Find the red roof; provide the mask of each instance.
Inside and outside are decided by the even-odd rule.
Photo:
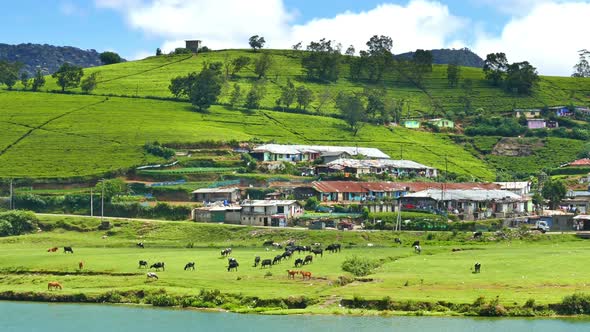
[[[570,163],[569,162],[569,166],[590,166],[590,159],[588,158],[584,158],[582,159],[576,160]]]
[[[461,189],[465,190],[472,189],[486,189],[490,190],[495,189],[500,189],[500,185],[492,183],[447,183],[425,182],[364,182],[342,181],[317,181],[313,183],[313,188],[320,192],[329,193],[337,192],[360,193],[366,193],[370,191],[375,192],[405,191],[408,187],[410,192],[416,192],[431,189]]]

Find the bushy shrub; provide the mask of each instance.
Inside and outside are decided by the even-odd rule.
[[[8,236],[19,235],[27,233],[32,231],[37,227],[38,220],[35,214],[29,211],[14,210],[16,211],[9,211],[0,213],[0,236]]]
[[[153,155],[165,158],[165,159],[169,159],[175,155],[175,151],[173,149],[165,147],[161,145],[156,141],[151,143],[147,143],[144,145],[144,149],[149,153]]]
[[[576,314],[590,314],[590,295],[582,293],[576,293],[569,296],[564,297],[559,307],[560,313],[565,314],[571,315]]]
[[[342,270],[351,273],[356,276],[365,276],[371,274],[375,268],[379,267],[379,263],[376,261],[368,258],[364,258],[356,256],[352,256],[345,259],[345,260],[342,264]]]

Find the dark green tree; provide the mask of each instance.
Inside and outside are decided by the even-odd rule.
[[[244,107],[251,110],[260,108],[260,103],[266,93],[266,89],[264,80],[260,80],[260,81],[253,85],[250,90],[246,96],[246,99]]]
[[[66,88],[74,88],[78,87],[82,78],[84,74],[82,68],[68,63],[66,62],[51,76],[56,79],[58,84],[61,88],[64,93]]]
[[[390,37],[382,35],[380,36],[374,35],[366,44],[368,48],[368,51],[360,51],[361,67],[361,72],[366,73],[368,79],[373,82],[378,82],[382,80],[384,74],[388,72],[393,66],[393,55],[391,51],[393,44],[392,40]]]
[[[198,111],[202,111],[208,109],[211,105],[215,103],[221,93],[222,85],[222,79],[219,71],[214,68],[208,67],[202,70],[196,77],[191,86],[189,98],[193,106],[197,107]]]
[[[329,82],[334,82],[338,80],[341,66],[341,55],[339,49],[332,46],[332,41],[331,41],[324,38],[317,42],[311,42],[307,47],[308,52],[302,59],[302,65],[305,70],[309,80]]]
[[[298,106],[299,109],[303,109],[306,110],[313,100],[313,91],[302,85],[302,86],[297,87],[296,92],[296,98]]]
[[[377,116],[384,114],[385,110],[385,104],[384,100],[386,93],[385,89],[373,88],[365,88],[364,93],[367,100],[366,113],[369,119],[375,121]]]
[[[240,103],[242,99],[242,92],[240,86],[236,83],[234,83],[232,90],[230,94],[230,105],[233,107],[235,107],[240,104]]]
[[[361,128],[363,123],[366,119],[366,113],[362,98],[359,94],[351,94],[340,92],[336,99],[336,105],[345,121],[349,126],[354,135],[356,135]]]
[[[508,65],[505,78],[506,89],[509,91],[514,91],[520,94],[531,94],[534,86],[539,80],[539,78],[535,67],[533,67],[529,62],[525,61]]]
[[[232,69],[230,75],[234,76],[239,72],[251,62],[250,58],[246,56],[241,56],[232,60]]]
[[[173,95],[177,98],[184,97],[188,97],[192,88],[192,85],[195,81],[198,75],[195,71],[185,76],[178,76],[172,79],[170,84],[169,89]]]
[[[559,205],[560,201],[564,199],[567,191],[565,186],[562,181],[558,180],[553,180],[549,179],[543,184],[542,193],[541,191],[542,196],[550,202],[551,209],[556,209]]]
[[[571,77],[590,77],[590,51],[583,49],[578,52],[579,54],[579,61],[574,67],[574,72]]]
[[[449,87],[453,88],[458,86],[458,83],[460,79],[461,69],[461,67],[455,62],[453,63],[448,64],[447,69],[447,79]]]
[[[264,37],[261,37],[257,35],[256,35],[249,37],[249,44],[251,48],[255,51],[259,50],[263,48],[266,41],[265,41]]]
[[[109,51],[100,54],[99,57],[101,61],[104,65],[107,65],[119,63],[123,61],[123,59],[117,53]]]
[[[23,72],[22,74],[21,72],[21,76],[20,78],[22,86],[23,84],[23,89],[25,90],[30,86],[31,82],[28,77],[27,73]]]
[[[0,84],[5,84],[10,91],[19,79],[19,72],[23,65],[21,63],[15,62],[13,63],[1,60],[0,61]]]
[[[297,92],[295,86],[289,78],[287,82],[286,86],[282,88],[282,90],[280,100],[281,104],[285,106],[287,109],[290,108],[290,105],[293,104],[297,96]]]
[[[156,51],[156,56],[161,56],[163,54],[161,48],[157,48]]]
[[[98,80],[100,76],[100,72],[93,72],[82,80],[80,86],[82,91],[86,93],[90,93],[96,88],[98,84]]]
[[[500,86],[504,79],[508,66],[508,62],[505,53],[491,53],[486,56],[486,60],[484,62],[483,70],[485,74],[486,79],[492,82],[492,84],[496,86]]]
[[[104,197],[106,201],[111,201],[113,197],[127,193],[128,189],[126,184],[123,180],[119,179],[112,179],[108,180],[104,180],[97,183],[94,190],[98,194],[104,193]],[[104,192],[103,190],[104,187]]]
[[[263,53],[260,57],[257,58],[254,65],[255,65],[254,71],[258,76],[259,79],[266,76],[267,72],[269,71],[273,64],[273,59],[271,55],[267,53]]]
[[[414,53],[413,57],[413,61],[416,66],[416,70],[417,69],[423,73],[427,73],[432,72],[432,68],[433,58],[432,52],[427,50],[418,49]]]
[[[44,86],[46,80],[40,69],[37,69],[35,76],[33,79],[31,86],[32,91],[37,91],[43,86]]]

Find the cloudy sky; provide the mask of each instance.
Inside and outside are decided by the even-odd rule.
[[[588,21],[590,17],[590,0],[569,1],[565,0],[271,0],[22,0],[2,4],[0,15],[4,28],[0,34],[0,43],[14,44],[27,42],[77,46],[85,49],[112,50],[129,59],[137,59],[153,54],[158,46],[167,51],[182,45],[184,39],[201,39],[209,48],[246,48],[249,36],[256,34],[264,36],[269,48],[288,48],[301,40],[306,45],[309,41],[324,38],[338,41],[346,47],[352,44],[358,50],[365,49],[365,42],[374,34],[391,36],[394,42],[394,54],[418,49],[468,47],[483,57],[490,52],[505,52],[511,62],[528,60],[544,75],[570,75],[577,60],[577,50],[590,48]]]

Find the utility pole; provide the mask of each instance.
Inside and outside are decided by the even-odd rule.
[[[403,160],[403,144],[400,144],[400,160]]]
[[[90,193],[90,215],[92,218],[93,214],[93,191],[91,188]]]
[[[102,182],[101,189],[101,222],[103,222],[104,214],[104,179],[101,179],[101,184]]]

